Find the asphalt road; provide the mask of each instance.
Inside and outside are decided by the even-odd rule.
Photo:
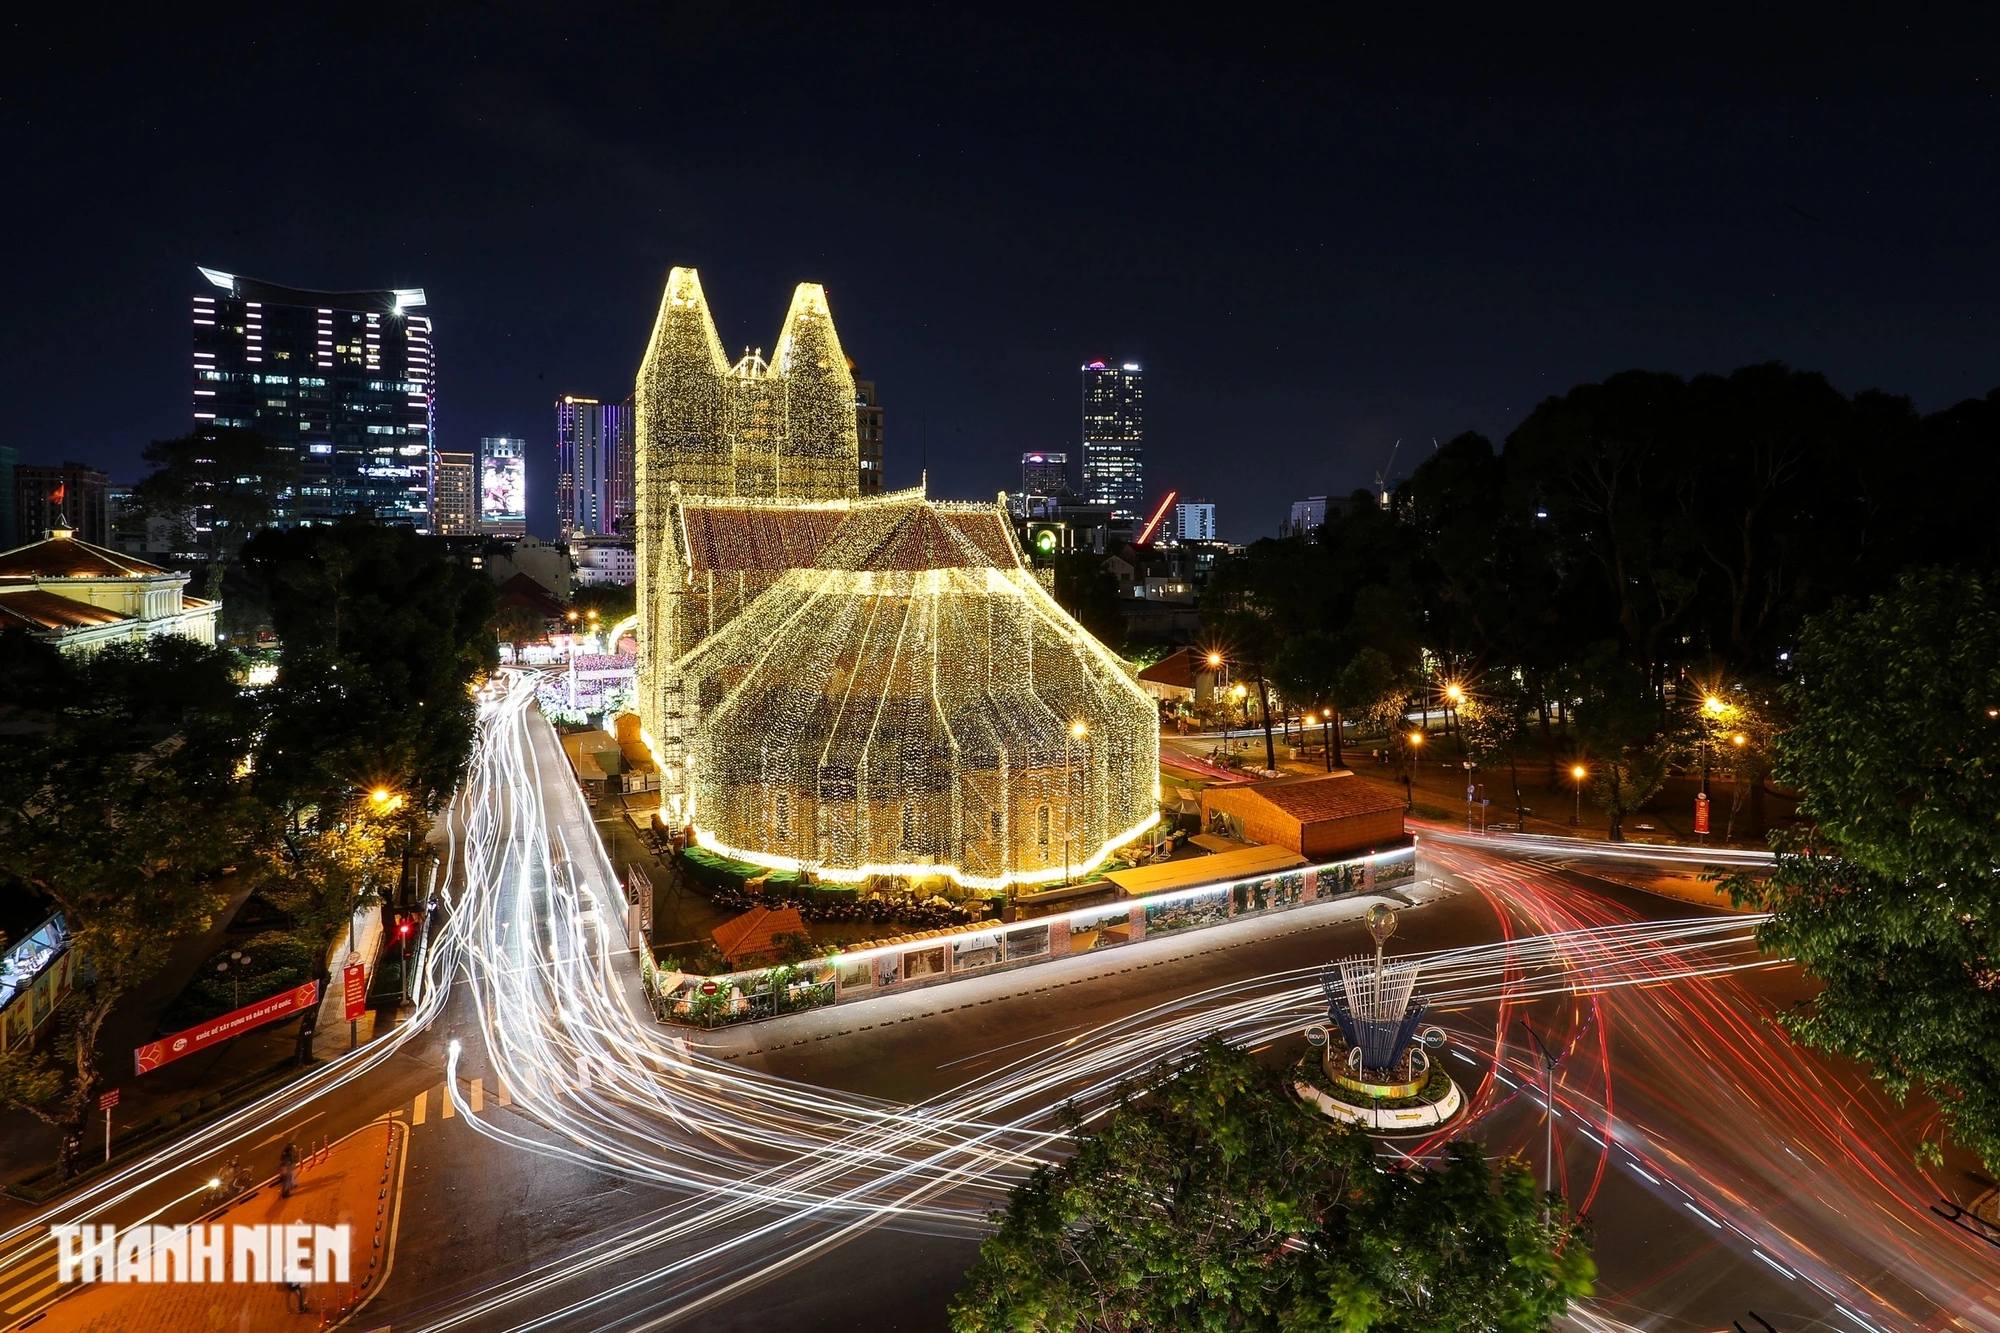
[[[518,701],[493,713],[472,782],[453,814],[454,906],[430,960],[439,984],[400,1031],[218,1127],[0,1235],[0,1319],[32,1318],[39,1236],[48,1221],[172,1219],[217,1160],[234,1153],[266,1172],[286,1137],[334,1135],[383,1115],[414,1125],[393,1277],[355,1326],[403,1329],[646,1328],[944,1329],[949,1298],[976,1252],[982,1216],[1031,1162],[1054,1154],[1049,1110],[1070,1096],[1100,1106],[1115,1081],[1218,1026],[1279,1060],[1295,1058],[1315,1009],[1314,969],[1371,947],[1358,920],[1368,900],[1317,905],[944,986],[681,1039],[645,1014],[588,813],[546,724]],[[1616,882],[1657,872],[1646,858],[1493,840],[1475,846],[1433,839],[1393,949],[1447,955],[1435,968],[1438,1019],[1454,1036],[1449,1066],[1473,1101],[1461,1131],[1543,1168],[1544,1112],[1519,1024],[1523,1017],[1566,1052],[1556,1096],[1559,1183],[1594,1222],[1601,1292],[1577,1327],[1722,1330],[1754,1309],[1782,1329],[2000,1328],[1991,1258],[1924,1210],[1931,1196],[1968,1193],[1962,1180],[1910,1166],[1928,1112],[1887,1107],[1860,1072],[1799,1054],[1765,1020],[1801,988],[1787,967],[1694,976],[1672,922],[1717,915]],[[1550,929],[1580,932],[1558,948],[1535,942]],[[1436,1145],[1404,1139],[1388,1150],[1422,1154]]]

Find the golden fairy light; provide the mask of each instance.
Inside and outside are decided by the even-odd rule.
[[[772,361],[725,362],[693,271],[674,269],[639,380],[637,482],[642,731],[662,765],[666,808],[706,846],[763,865],[810,868],[830,882],[857,882],[876,875],[940,876],[984,888],[1062,879],[1066,864],[1086,871],[1156,821],[1158,739],[1155,707],[1122,664],[1059,608],[1026,565],[1001,505],[935,503],[916,491],[859,499],[852,384],[821,288],[801,285]]]

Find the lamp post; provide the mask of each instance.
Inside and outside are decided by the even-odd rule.
[[[1462,753],[1465,748],[1462,727],[1458,725],[1457,707],[1462,703],[1465,696],[1463,688],[1458,682],[1446,683],[1443,693],[1445,698],[1447,723],[1457,734]]]
[[[1552,1092],[1553,1075],[1558,1059],[1523,1018],[1520,1024],[1528,1034],[1540,1058],[1544,1073],[1546,1138],[1545,1145],[1545,1204],[1543,1219],[1545,1227],[1550,1217],[1546,1200],[1547,1196],[1553,1193],[1553,1173],[1554,1169],[1553,1128],[1554,1112]]]
[[[253,960],[240,951],[232,951],[228,960],[217,965],[217,973],[230,974],[232,985],[232,1008],[240,1007],[240,980],[243,969]]]
[[[1582,784],[1587,774],[1587,768],[1581,763],[1572,766],[1571,773],[1575,783],[1576,795],[1576,806],[1571,823],[1572,827],[1580,828],[1580,805]]]
[[[1424,734],[1421,730],[1410,732],[1408,738],[1409,748],[1405,763],[1406,813],[1413,810],[1413,774],[1417,756],[1424,742]]]
[[[1250,730],[1250,722],[1247,701],[1247,687],[1239,682],[1232,687],[1232,693],[1242,710],[1243,721],[1246,733]]]

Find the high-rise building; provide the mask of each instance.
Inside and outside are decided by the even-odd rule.
[[[1176,504],[1174,526],[1176,536],[1182,541],[1215,541],[1215,507],[1213,503],[1202,501],[1184,501]]]
[[[469,536],[479,533],[478,481],[477,462],[474,453],[442,451],[435,453],[431,531],[446,536]]]
[[[1034,452],[1021,455],[1021,489],[1024,495],[1065,496],[1069,494],[1068,455],[1064,453]]]
[[[860,495],[880,495],[883,488],[883,463],[882,442],[883,412],[873,381],[855,380],[857,441],[859,453],[858,477]]]
[[[51,529],[67,525],[80,539],[97,546],[109,546],[110,532],[108,508],[109,476],[85,463],[66,461],[58,465],[17,464],[13,467],[15,531],[20,545],[43,540]],[[59,514],[67,523],[57,522]]]
[[[480,472],[479,515],[480,531],[491,536],[522,537],[526,532],[525,440],[512,437],[483,437],[480,442]]]
[[[632,399],[614,404],[567,394],[557,402],[557,523],[559,540],[566,541],[575,536],[608,536],[618,530],[618,522],[633,511],[634,425]]]
[[[193,297],[194,415],[197,429],[209,423],[257,431],[298,456],[300,475],[296,486],[277,500],[275,520],[282,525],[326,521],[354,512],[427,530],[432,509],[431,472],[434,449],[435,371],[429,318],[416,312],[426,304],[422,288],[331,293],[294,289],[201,267],[200,272],[216,292]]]
[[[1143,373],[1139,364],[1128,362],[1113,366],[1099,359],[1082,367],[1082,488],[1084,497],[1092,502],[1110,505],[1116,519],[1134,522],[1144,519],[1143,440]]]
[[[1289,529],[1294,534],[1304,534],[1324,526],[1328,512],[1328,497],[1322,495],[1294,501],[1291,506]]]

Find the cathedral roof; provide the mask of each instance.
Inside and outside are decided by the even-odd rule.
[[[168,575],[172,572],[143,560],[68,536],[53,536],[46,539],[0,554],[0,577],[61,578],[142,578]]]

